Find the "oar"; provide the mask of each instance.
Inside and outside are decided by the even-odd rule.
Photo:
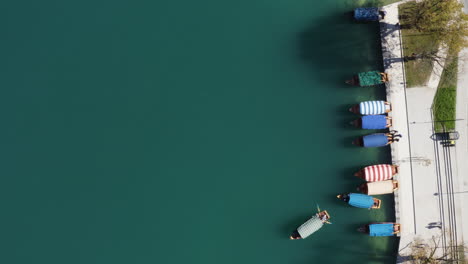
[[[319,206],[317,203],[317,208],[319,214],[321,211]],[[327,220],[327,221],[324,222],[328,224],[333,224]]]

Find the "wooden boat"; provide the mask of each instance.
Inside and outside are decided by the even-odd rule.
[[[370,236],[394,236],[399,233],[401,232],[401,225],[397,223],[389,222],[376,222],[359,227],[357,231],[368,234]]]
[[[381,206],[381,200],[368,195],[357,193],[350,193],[348,194],[343,194],[337,195],[337,198],[347,203],[352,206],[360,208],[373,209],[379,209]]]
[[[369,72],[363,72],[359,73],[356,75],[354,75],[352,79],[346,81],[346,83],[355,86],[359,86],[363,87],[368,86],[372,86],[379,85],[385,83],[389,81],[389,77],[387,73],[375,71],[371,71]]]
[[[365,115],[380,115],[385,114],[391,112],[391,105],[389,102],[383,101],[364,101],[349,108],[349,111],[356,114]]]
[[[378,165],[374,165],[365,167],[360,170],[354,174],[355,176],[365,180],[368,182],[373,182],[389,180],[391,179],[397,174],[399,170],[399,166],[395,165],[385,164],[380,164]]]
[[[392,126],[392,118],[385,115],[367,115],[353,121],[353,122],[350,123],[356,127],[364,129],[384,129],[388,128]]]
[[[326,210],[322,211],[318,210],[320,211],[313,216],[307,221],[296,229],[290,236],[290,240],[302,239],[306,238],[317,231],[322,227],[324,223],[329,223],[330,216]]]
[[[384,133],[376,133],[368,135],[355,139],[352,143],[354,144],[354,145],[368,148],[369,147],[382,147],[387,145],[391,143],[391,141],[389,141],[388,135]]]
[[[363,8],[358,8],[354,9],[353,14],[353,16],[356,21],[363,22],[368,22],[379,21],[380,19],[384,19],[386,14],[385,11],[378,9],[380,8],[374,7],[367,7]]]
[[[358,188],[358,190],[362,193],[369,195],[377,195],[388,194],[392,193],[399,188],[399,184],[397,180],[388,180],[384,181],[374,182],[365,183],[361,184]]]

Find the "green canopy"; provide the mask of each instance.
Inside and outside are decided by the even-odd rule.
[[[358,74],[359,82],[360,86],[368,86],[377,85],[383,83],[382,81],[382,77],[378,71],[371,71],[369,72],[363,72]]]

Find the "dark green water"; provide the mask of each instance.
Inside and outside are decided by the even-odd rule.
[[[390,238],[369,238],[354,231],[358,226],[371,221],[392,220],[392,197],[384,197],[384,210],[371,211],[348,207],[336,199],[335,194],[352,191],[361,182],[351,174],[361,166],[389,160],[388,149],[360,149],[351,146],[352,138],[365,133],[346,125],[356,117],[346,111],[349,106],[361,100],[384,98],[384,89],[347,87],[342,82],[355,72],[381,68],[378,24],[352,24],[342,13],[355,7],[357,2],[339,0],[317,1],[256,0],[242,1],[201,0],[194,1],[10,1],[1,7],[1,86],[0,103],[2,128],[0,134],[1,171],[0,194],[2,212],[0,219],[1,262],[10,264],[147,263],[393,263],[397,240]],[[288,241],[289,233],[315,212],[317,203],[331,213],[333,222],[305,241]]]

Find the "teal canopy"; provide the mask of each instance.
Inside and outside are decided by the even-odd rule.
[[[372,236],[393,236],[394,234],[394,224],[392,223],[386,223],[384,224],[370,224],[369,227],[369,235]]]
[[[359,85],[362,86],[368,86],[377,85],[383,83],[382,80],[382,78],[379,72],[377,71],[371,71],[369,72],[363,72],[358,74],[359,81]]]

